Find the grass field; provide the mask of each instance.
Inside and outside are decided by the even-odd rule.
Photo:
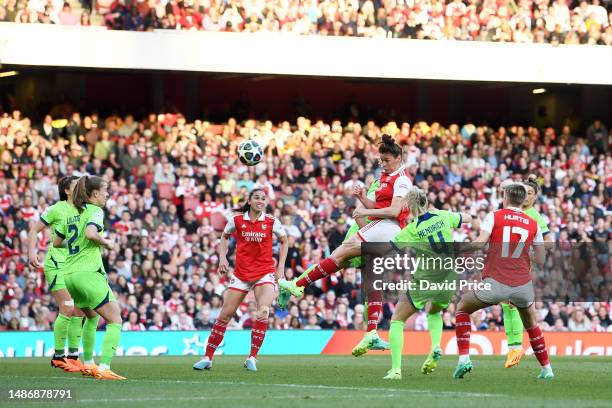
[[[196,357],[119,357],[114,360],[113,368],[118,373],[127,377],[127,381],[100,381],[50,368],[47,359],[0,359],[1,407],[42,406],[136,407],[268,407],[272,406],[295,407],[420,407],[519,407],[523,408],[552,407],[612,407],[612,360],[600,357],[559,357],[552,360],[557,377],[552,381],[542,381],[535,378],[540,368],[533,357],[526,357],[520,365],[512,369],[503,369],[503,357],[473,357],[475,370],[462,381],[450,378],[456,361],[455,355],[443,358],[436,372],[426,377],[419,372],[423,357],[409,356],[404,359],[403,381],[382,381],[390,362],[389,357],[371,355],[359,359],[348,356],[261,356],[257,373],[248,372],[242,367],[243,357],[218,356],[212,371],[200,372],[190,368]],[[72,389],[77,402],[31,402],[8,400],[6,390],[10,388],[67,388]]]

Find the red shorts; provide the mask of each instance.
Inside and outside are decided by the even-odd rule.
[[[247,293],[255,287],[264,285],[268,284],[272,285],[276,290],[276,281],[274,273],[269,273],[257,280],[251,281],[243,281],[235,276],[232,277],[228,289],[230,289],[245,293]]]

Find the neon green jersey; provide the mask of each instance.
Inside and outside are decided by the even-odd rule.
[[[539,228],[543,236],[549,233],[551,233],[550,232],[549,228],[544,219],[536,210],[534,207],[532,207],[524,211],[525,215],[526,214],[530,217],[537,222]]]
[[[88,225],[93,225],[97,228],[99,233],[103,232],[104,213],[101,208],[87,203],[83,212],[79,214],[78,210],[71,206],[70,212],[56,230],[56,234],[67,241],[67,254],[64,269],[64,274],[70,274],[76,272],[105,272],[102,260],[101,250],[99,244],[90,240],[86,236],[86,229]]]
[[[65,262],[65,259],[67,254],[67,250],[63,248],[57,248],[53,247],[53,242],[55,239],[55,230],[62,222],[73,207],[66,201],[59,201],[46,209],[40,217],[40,221],[51,228],[51,244],[45,260],[53,259],[54,263],[60,264]]]
[[[462,221],[461,214],[447,211],[434,209],[416,218],[395,236],[392,241],[395,247],[402,249],[409,247],[415,250],[416,258],[420,257],[431,261],[431,263],[421,263],[415,273],[415,278],[445,278],[447,273],[455,270],[448,267],[449,263],[447,261],[451,258],[452,247],[448,244],[454,242],[452,230],[461,226]]]

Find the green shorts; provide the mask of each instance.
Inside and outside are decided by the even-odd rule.
[[[436,305],[443,309],[446,309],[452,301],[455,291],[453,290],[428,290],[416,289],[407,291],[408,297],[414,307],[418,310],[423,310],[428,302]],[[420,284],[418,278],[417,280],[413,280],[418,288]]]
[[[108,284],[106,274],[101,272],[74,272],[64,276],[66,287],[74,300],[75,304],[78,308],[95,310],[103,306],[108,302],[116,300]]]
[[[45,260],[44,266],[43,267],[46,280],[48,285],[49,291],[54,292],[62,289],[66,289],[66,286],[63,274],[62,272],[63,264],[55,261],[52,256],[48,256]]]

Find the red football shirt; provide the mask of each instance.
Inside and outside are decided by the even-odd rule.
[[[404,166],[402,166],[394,172],[389,174],[383,173],[380,178],[380,182],[379,186],[375,192],[375,208],[378,209],[390,207],[394,197],[403,197],[411,187],[412,183]],[[397,218],[397,220],[401,228],[405,227],[409,211],[403,208]],[[379,219],[375,217],[369,217],[372,219]]]
[[[230,234],[236,231],[237,241],[234,275],[242,281],[247,282],[255,281],[270,273],[274,273],[275,269],[275,261],[273,257],[273,234],[279,237],[285,236],[286,233],[280,222],[272,216],[262,213],[257,220],[250,220],[248,212],[233,215],[226,225],[224,231],[225,234]]]
[[[544,243],[542,235],[535,221],[518,208],[508,207],[488,214],[483,223],[481,228],[490,233],[488,250],[483,273],[483,278],[489,277],[499,282],[513,287],[523,285],[531,281],[531,267],[529,253],[530,245],[540,245]]]

